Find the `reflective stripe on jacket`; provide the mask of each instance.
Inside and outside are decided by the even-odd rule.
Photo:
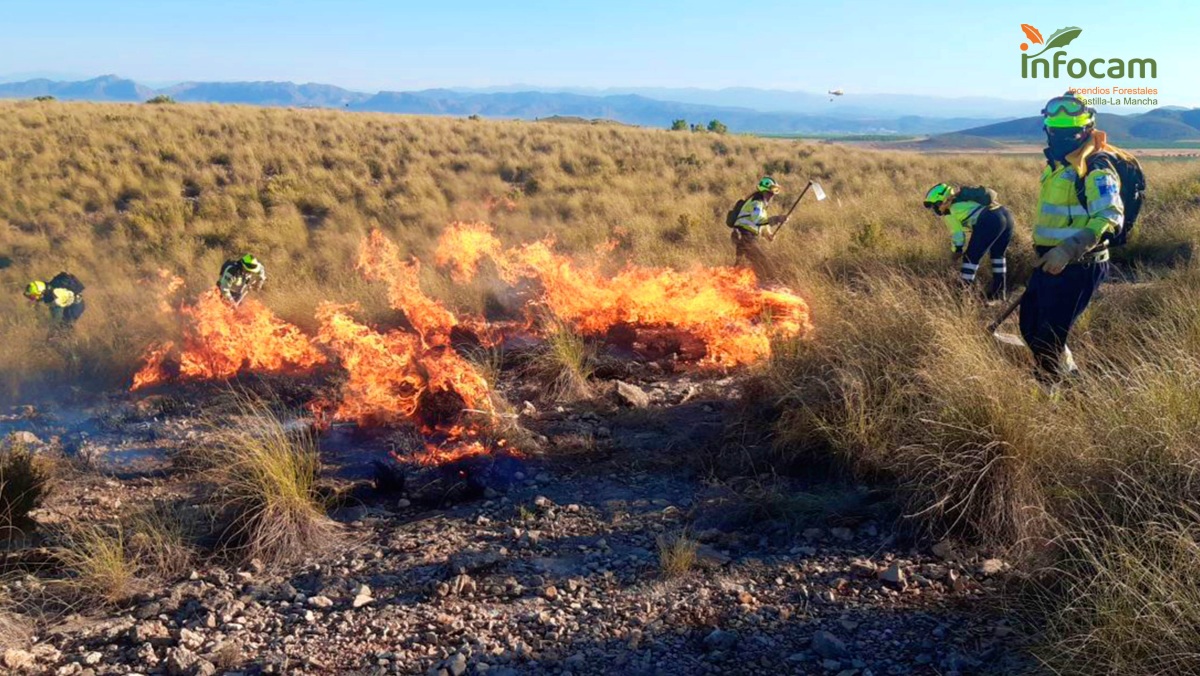
[[[1038,212],[1033,234],[1034,245],[1041,247],[1053,247],[1084,229],[1091,230],[1099,242],[1106,233],[1119,231],[1124,221],[1124,206],[1120,196],[1120,181],[1115,169],[1097,168],[1084,176],[1084,191],[1087,207],[1081,206],[1076,190],[1076,180],[1081,171],[1086,172],[1087,157],[1097,150],[1093,141],[1074,162],[1047,166],[1042,173]]]
[[[48,290],[45,296],[45,302],[53,307],[64,308],[74,305],[79,299],[76,293],[64,288],[56,287]]]
[[[222,267],[217,286],[224,294],[248,285],[253,281],[259,284],[265,283],[266,278],[265,267],[260,265],[259,273],[251,273],[245,270],[240,261],[226,262]]]
[[[952,203],[947,214],[943,215],[943,220],[950,234],[952,244],[955,250],[960,250],[966,245],[967,233],[975,227],[979,217],[988,207],[970,200],[960,202],[956,201]],[[993,208],[999,208],[998,204]]]
[[[735,227],[751,233],[758,236],[762,228],[767,225],[768,216],[766,203],[756,195],[745,202],[735,222]]]

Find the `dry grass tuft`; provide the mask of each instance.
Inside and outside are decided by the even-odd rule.
[[[141,575],[167,581],[176,579],[192,569],[196,556],[196,551],[193,544],[204,531],[204,524],[196,509],[174,502],[157,502],[125,519],[126,545],[130,554],[138,563]]]
[[[549,400],[567,402],[591,398],[593,392],[589,381],[595,369],[595,349],[586,339],[566,323],[550,319],[553,323],[545,334],[545,344],[530,360],[528,370],[529,374],[545,385],[546,396]]]
[[[134,557],[127,545],[125,531],[119,526],[106,526],[98,523],[73,527],[66,535],[61,557],[69,578],[62,583],[69,594],[82,600],[108,605],[117,605],[123,603],[139,590],[142,583]]]
[[[317,484],[320,464],[316,440],[309,429],[289,430],[281,419],[264,405],[245,401],[240,423],[224,430],[218,443],[206,451],[206,478],[213,488],[215,507],[223,523],[220,540],[228,552],[241,559],[256,558],[268,564],[280,564],[297,560],[336,542],[336,527],[326,514]]]
[[[676,533],[659,535],[656,539],[658,549],[660,569],[665,577],[671,579],[681,577],[691,571],[697,560],[698,543],[684,530]]]

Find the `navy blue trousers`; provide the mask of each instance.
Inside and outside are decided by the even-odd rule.
[[[1071,328],[1087,307],[1096,291],[1109,274],[1109,262],[1069,264],[1059,275],[1051,275],[1038,268],[1033,272],[1020,305],[1019,323],[1022,336],[1032,352],[1041,375],[1052,379],[1061,375],[1060,362]]]
[[[1006,207],[983,212],[978,219],[966,248],[960,274],[964,285],[969,286],[973,284],[978,270],[985,255],[990,253],[992,278],[986,297],[990,299],[1004,298],[1007,294],[1006,275],[1007,271],[1006,252],[1012,237],[1014,226],[1014,218]]]

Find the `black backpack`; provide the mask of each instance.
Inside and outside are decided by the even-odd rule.
[[[738,200],[727,214],[726,219],[726,225],[731,228],[737,227],[736,222],[744,206],[749,198],[743,198]]]
[[[992,189],[981,186],[963,186],[959,190],[955,197],[956,202],[968,201],[975,202],[985,207],[989,207],[997,202],[997,193]]]
[[[1121,199],[1124,205],[1124,220],[1122,228],[1117,232],[1106,236],[1106,240],[1110,246],[1121,246],[1125,244],[1134,227],[1145,199],[1146,182],[1143,168],[1135,157],[1117,149],[1112,148],[1091,154],[1087,160],[1087,173],[1100,169],[1112,170],[1118,175]],[[1087,209],[1087,201],[1084,177],[1077,177],[1075,184],[1076,196],[1080,205]]]
[[[48,287],[53,288],[60,288],[68,290],[77,295],[81,294],[84,291],[85,287],[79,279],[70,273],[64,272],[60,272],[48,282]]]

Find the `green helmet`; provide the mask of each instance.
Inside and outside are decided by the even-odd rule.
[[[30,282],[27,286],[24,293],[25,297],[31,300],[41,300],[46,291],[47,287],[46,283],[40,280],[36,280]]]
[[[1063,95],[1050,99],[1041,112],[1043,119],[1044,127],[1059,129],[1086,129],[1095,126],[1095,110],[1073,93],[1069,91]]]
[[[924,200],[924,207],[930,209],[935,209],[953,195],[954,190],[949,184],[943,183],[939,183],[931,188],[926,194]]]
[[[252,254],[245,254],[241,260],[242,268],[251,273],[257,272],[262,268],[258,260]]]
[[[781,189],[779,185],[772,177],[766,176],[759,181],[757,188],[759,192],[770,193],[778,193]]]

